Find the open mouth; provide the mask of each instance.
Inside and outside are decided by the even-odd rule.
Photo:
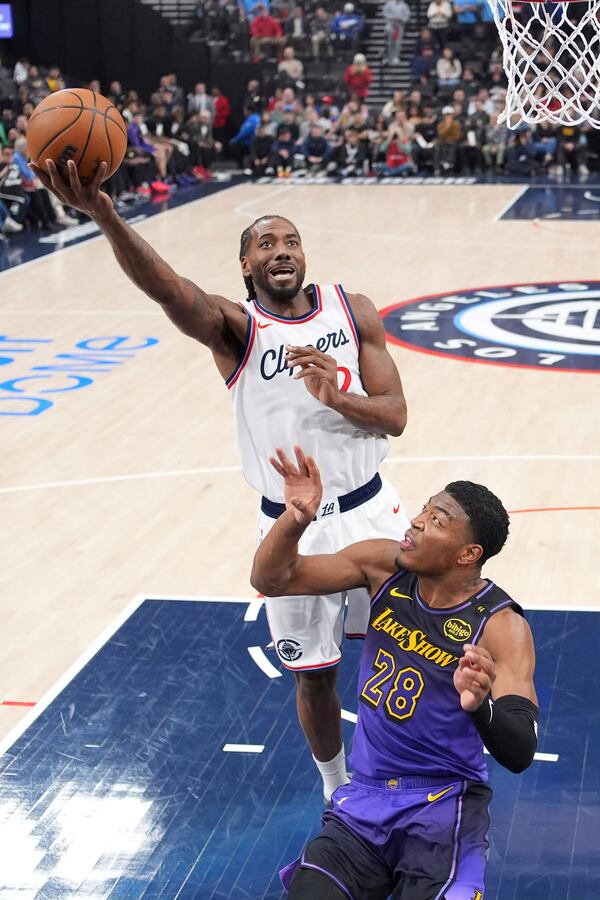
[[[403,540],[399,543],[402,550],[410,550],[415,549],[415,543],[409,531],[407,531],[405,535]]]
[[[294,267],[288,264],[281,264],[270,269],[268,273],[270,277],[277,281],[284,281],[296,275]]]

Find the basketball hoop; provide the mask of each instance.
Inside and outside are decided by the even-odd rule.
[[[506,105],[498,120],[514,130],[521,122],[532,124],[546,122],[566,126],[589,124],[600,129],[600,3],[596,0],[581,2],[554,2],[550,0],[534,0],[528,3],[517,0],[489,0],[503,45],[503,64],[508,80]]]

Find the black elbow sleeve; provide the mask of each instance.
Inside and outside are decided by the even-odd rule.
[[[533,760],[537,745],[539,710],[535,704],[526,698],[516,695],[506,695],[495,701],[489,696],[477,711],[470,715],[489,753],[504,767],[515,773],[519,773],[525,770]]]

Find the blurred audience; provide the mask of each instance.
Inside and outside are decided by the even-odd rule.
[[[410,86],[392,91],[379,109],[372,101],[373,71],[364,51],[366,20],[360,5],[325,0],[319,5],[296,0],[205,0],[197,5],[192,31],[203,39],[215,42],[234,60],[260,61],[238,107],[215,85],[201,81],[183,88],[174,73],[164,74],[148,99],[116,80],[105,86],[92,79],[88,87],[110,97],[127,121],[128,145],[123,166],[104,186],[116,203],[121,205],[226,175],[222,169],[235,166],[253,177],[309,178],[406,177],[412,174],[443,176],[501,174],[526,177],[541,174],[584,178],[600,165],[588,142],[589,126],[557,127],[544,121],[531,129],[520,124],[514,131],[496,121],[506,99],[506,81],[502,66],[502,53],[486,0],[430,0],[409,57],[405,29],[415,21],[417,10],[409,0],[386,0],[378,11],[385,29],[387,62],[394,64],[401,58],[410,63]],[[61,230],[79,223],[79,215],[58,205],[28,167],[25,136],[28,122],[39,101],[70,83],[57,64],[42,69],[23,56],[0,69],[0,240],[29,229]]]

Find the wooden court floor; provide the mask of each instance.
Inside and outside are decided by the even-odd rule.
[[[240,475],[228,396],[207,350],[181,335],[120,272],[105,239],[96,239],[0,275],[0,332],[19,350],[9,377],[38,375],[30,392],[54,404],[36,416],[0,416],[2,451],[0,513],[3,529],[0,572],[3,636],[0,652],[0,702],[36,702],[137,594],[252,596],[248,578],[253,551],[257,499]],[[508,545],[485,571],[525,606],[594,609],[600,605],[597,564],[600,541],[600,392],[597,372],[573,373],[479,365],[428,355],[390,344],[404,381],[410,420],[404,436],[393,439],[383,473],[397,485],[409,513],[450,480],[464,478],[486,483],[515,513]],[[243,287],[237,261],[240,231],[255,217],[272,211],[293,219],[303,235],[310,281],[341,281],[348,291],[366,292],[380,309],[415,297],[493,285],[553,281],[600,280],[600,222],[498,221],[498,216],[520,189],[514,186],[238,186],[142,222],[138,229],[175,268],[210,291],[241,299]],[[43,395],[39,366],[67,366],[77,354],[88,360],[91,352],[101,355],[86,371],[86,388]],[[28,708],[0,705],[0,737],[6,735]]]

